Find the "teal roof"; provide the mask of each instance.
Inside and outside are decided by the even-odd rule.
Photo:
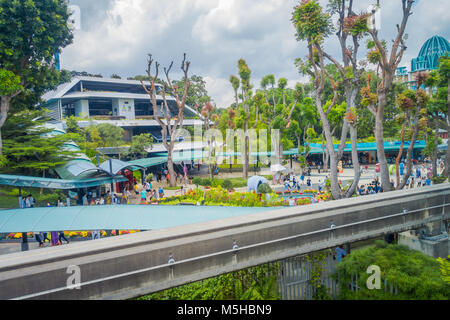
[[[92,178],[99,175],[109,174],[109,170],[107,171],[95,166],[90,160],[84,159],[77,159],[70,161],[64,165],[55,169],[56,172],[61,179],[72,180],[78,180]]]
[[[165,157],[159,157],[147,158],[139,159],[127,162],[131,165],[143,167],[147,168],[155,166],[166,163],[167,161],[167,156]]]
[[[450,52],[450,43],[444,38],[440,36],[433,36],[425,42],[421,49],[417,58],[411,60],[411,72],[415,72],[425,70],[433,70],[438,68],[438,62],[439,58],[449,52]]]
[[[6,210],[0,211],[0,233],[21,232],[71,231],[106,230],[152,230],[215,220],[256,213],[262,213],[276,209],[267,207],[225,207],[203,206],[176,206],[154,205],[100,205],[98,206],[56,207],[50,207]]]
[[[108,177],[101,177],[89,179],[79,180],[68,180],[47,178],[35,177],[12,175],[6,175],[0,174],[0,185],[6,185],[18,187],[27,187],[40,188],[53,189],[66,190],[91,187],[98,186],[118,182],[128,181],[128,179],[122,176],[116,176],[112,178]]]
[[[372,143],[358,143],[357,148],[358,152],[377,151],[376,141]],[[401,143],[399,140],[394,142],[385,142],[384,147],[385,151],[399,151]],[[315,143],[311,143],[310,146],[311,149],[309,153],[312,154],[322,154],[323,152],[321,145]],[[424,149],[426,145],[426,141],[420,140],[415,142],[414,149]],[[347,144],[343,152],[351,152],[351,145]],[[403,146],[405,151],[409,146],[410,142],[406,141]],[[339,150],[338,149],[338,144],[334,145],[335,151]]]
[[[104,162],[100,165],[100,169],[101,169],[107,172],[111,173],[110,170],[112,169],[112,174],[117,174],[121,171],[125,169],[128,169],[132,171],[133,171],[146,168],[137,164],[130,164],[130,163],[115,159],[111,159]],[[110,161],[111,162],[111,169],[110,167]]]

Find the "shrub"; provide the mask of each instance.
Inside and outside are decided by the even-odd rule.
[[[263,183],[259,185],[257,191],[258,193],[263,194],[272,193],[272,189],[270,187],[267,183]]]
[[[232,180],[227,179],[225,180],[224,180],[221,186],[223,186],[221,187],[227,190],[229,190],[233,189],[233,185],[231,181]]]
[[[438,176],[434,176],[433,175],[432,180],[434,184],[439,184],[444,183],[447,179],[447,177],[446,176],[442,176],[436,177]]]
[[[202,185],[202,181],[204,181],[199,177],[194,177],[192,181],[192,183],[196,185],[198,189],[199,184],[200,185]]]
[[[146,177],[146,181],[153,181],[154,176],[153,173],[149,173]]]
[[[212,184],[212,183],[211,179],[207,178],[205,178],[204,180],[203,178],[201,185],[205,186],[209,186],[209,188]]]

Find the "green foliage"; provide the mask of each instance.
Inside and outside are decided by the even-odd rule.
[[[226,274],[174,288],[139,298],[139,300],[275,300],[280,299],[276,280],[279,270],[279,263],[271,264],[254,267]]]
[[[263,183],[258,186],[257,193],[262,194],[269,194],[273,192],[270,186],[266,183]]]
[[[149,181],[153,181],[154,177],[153,173],[149,173],[146,177],[146,179],[144,180]]]
[[[202,185],[202,180],[203,182],[202,178],[198,177],[194,177],[192,181],[192,183],[198,187],[200,185]]]
[[[378,246],[354,251],[339,263],[337,270],[339,274],[340,284],[340,299],[374,299],[379,300],[383,299],[430,300],[440,299],[447,300],[450,294],[450,288],[442,279],[439,267],[439,263],[434,259],[418,251],[411,250],[405,246],[399,245]],[[370,265],[376,265],[380,267],[381,273],[381,290],[369,290],[366,285],[367,280],[369,276],[366,271]],[[359,291],[352,292],[348,286],[353,276],[358,275],[358,281]],[[384,286],[384,279],[390,285],[397,288],[399,294],[395,295],[391,294]]]
[[[11,71],[3,69],[0,69],[0,96],[8,96],[13,94],[19,91],[23,90],[20,77],[16,75]]]
[[[296,36],[298,41],[302,40],[306,40],[310,43],[319,43],[333,31],[333,28],[330,15],[323,12],[323,10],[317,0],[310,0],[308,1],[303,1],[294,8],[291,21],[292,21],[297,31]]]
[[[441,184],[445,182],[449,178],[445,176],[437,176],[439,177],[433,176],[435,177],[432,177],[433,184]]]
[[[235,192],[231,193],[220,186],[205,190],[198,189],[194,190],[190,190],[183,196],[176,196],[164,199],[159,203],[166,205],[176,205],[180,203],[191,203],[195,204],[198,202],[204,202],[204,205],[215,206],[249,207],[274,207],[283,206],[284,204],[283,200],[279,198],[277,194],[271,193],[268,199],[260,197],[261,196],[254,192],[245,192],[247,193]]]
[[[202,105],[206,102],[211,100],[208,94],[206,87],[206,83],[202,77],[196,75],[192,75],[189,79],[190,86],[188,92],[186,99],[186,104],[190,106]],[[173,85],[178,87],[178,95],[181,99],[184,94],[185,80],[184,78],[178,81],[173,81]]]
[[[205,186],[212,186],[212,182],[211,179],[207,178],[204,178],[202,181],[202,185]]]
[[[50,134],[54,129],[43,126],[48,119],[45,116],[45,111],[22,111],[12,115],[7,119],[3,129],[3,156],[4,154],[2,172],[33,175],[39,175],[44,171],[63,165],[73,157],[76,153],[64,149],[64,145],[72,140],[68,134],[57,135]]]
[[[322,283],[322,278],[325,267],[326,252],[320,252],[316,253],[313,253],[306,256],[307,261],[311,263],[311,277],[310,281],[313,289],[313,300],[330,300],[331,298],[328,293],[325,286]]]
[[[145,150],[151,147],[153,143],[153,139],[151,135],[149,134],[145,134],[145,133],[137,136],[133,136],[131,145],[126,155],[136,159],[141,156],[141,158],[146,157],[148,152]]]
[[[222,182],[221,186],[223,186],[221,187],[227,190],[229,190],[233,189],[233,183],[230,181],[232,180],[226,179]]]
[[[437,260],[439,263],[443,281],[450,285],[450,254],[447,259],[439,258]]]

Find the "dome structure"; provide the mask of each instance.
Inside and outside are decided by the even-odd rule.
[[[427,70],[432,70],[437,69],[438,65],[438,59],[445,54],[450,52],[450,43],[444,38],[440,36],[433,36],[425,42],[420,51],[419,56],[411,61],[411,72],[415,72]]]

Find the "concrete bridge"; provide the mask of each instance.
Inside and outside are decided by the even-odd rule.
[[[74,244],[6,255],[2,256],[0,262],[0,299],[127,299],[158,291],[229,272],[339,245],[376,237],[386,234],[420,228],[426,226],[433,232],[438,232],[443,221],[450,219],[450,183],[424,188],[392,192],[305,206],[295,207],[176,227]],[[73,287],[79,284],[79,289]]]

